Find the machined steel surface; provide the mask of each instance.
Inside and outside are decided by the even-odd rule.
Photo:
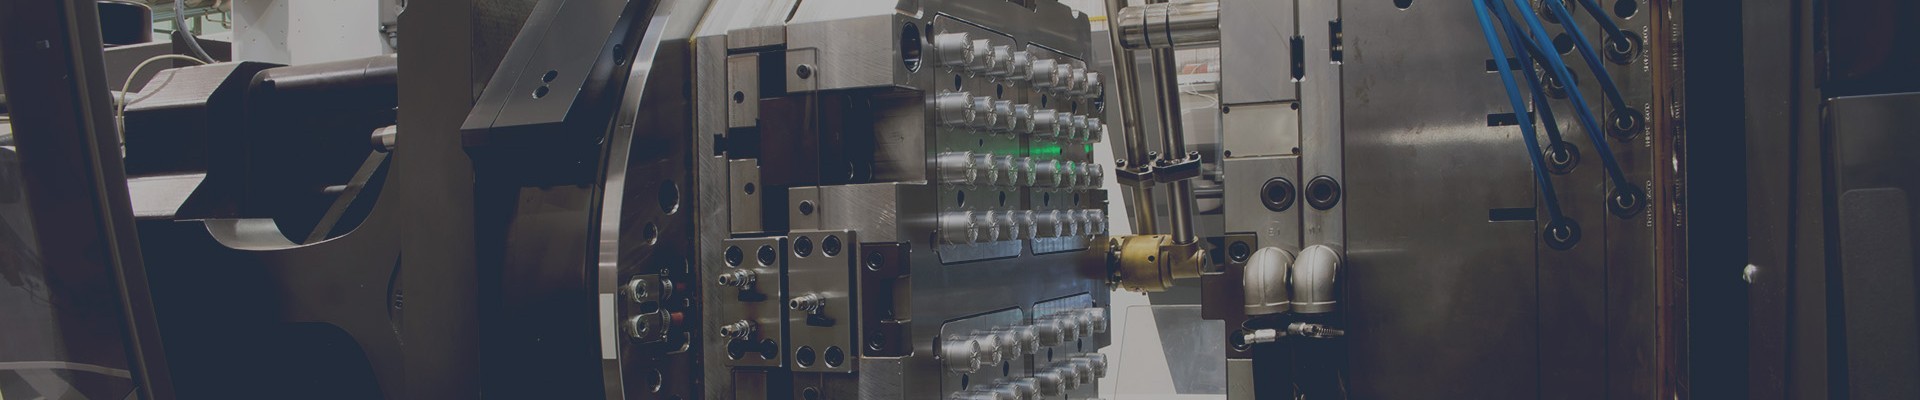
[[[985,321],[980,315],[1009,311],[1006,321],[970,329],[1005,357],[1018,347],[999,348],[998,339],[1039,315],[1102,306],[1107,298],[1105,265],[1092,248],[1104,239],[1106,195],[1097,190],[1105,168],[1092,160],[1091,147],[1105,129],[1098,122],[1101,71],[1090,70],[1087,18],[1056,2],[922,1],[918,2],[812,1],[798,3],[787,22],[723,17],[729,26],[708,27],[694,45],[698,185],[701,194],[698,266],[708,276],[727,271],[728,244],[781,238],[782,267],[755,270],[759,286],[783,282],[784,291],[766,293],[784,314],[779,324],[752,322],[755,337],[778,338],[780,363],[707,355],[705,386],[708,399],[791,393],[795,397],[848,395],[863,398],[941,398],[963,391],[961,375],[948,373],[934,338],[945,327]],[[711,332],[741,321],[760,321],[733,288],[708,279],[701,324]],[[997,367],[967,376],[967,391],[1018,390],[1016,383],[1034,368],[1023,364],[1006,375]],[[1085,349],[1055,354],[1061,358],[1107,345],[1107,336],[1083,322]],[[721,349],[729,339],[712,332],[701,339],[708,349]],[[842,255],[825,257],[827,237],[838,240]],[[1104,320],[1079,311],[1060,315],[1078,321]],[[1095,395],[1093,384],[1072,392],[1076,399]]]

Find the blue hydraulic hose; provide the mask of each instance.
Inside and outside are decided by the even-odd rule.
[[[1488,3],[1484,0],[1474,0],[1475,10],[1497,67],[1504,87],[1507,92],[1512,107],[1521,124],[1523,139],[1527,146],[1537,183],[1540,187],[1551,218],[1556,221],[1562,220],[1564,217],[1557,203],[1557,197],[1545,166],[1542,153],[1529,115],[1505,53],[1488,13]]]
[[[1576,48],[1581,54],[1587,65],[1593,72],[1604,93],[1617,109],[1632,109],[1625,102],[1616,84],[1606,72],[1598,55],[1587,41],[1578,25],[1573,23],[1566,23],[1562,24],[1571,36]],[[1563,21],[1573,21],[1573,14],[1558,1],[1546,1],[1548,8],[1552,11]],[[1596,14],[1594,18],[1605,21],[1604,15]],[[1530,13],[1529,18],[1533,19]]]
[[[1543,91],[1541,81],[1531,66],[1539,59],[1536,53],[1542,50],[1532,47],[1533,43],[1525,39],[1523,34],[1518,27],[1502,18],[1502,25],[1505,31],[1509,42],[1513,44],[1517,55],[1516,59],[1522,62],[1522,66],[1518,67],[1531,90],[1534,108],[1540,115],[1540,119],[1550,141],[1556,145],[1564,141],[1557,124],[1557,120]],[[1504,17],[1506,9],[1495,10],[1496,17]]]
[[[1562,81],[1575,110],[1576,114],[1600,157],[1604,168],[1616,187],[1633,187],[1626,179],[1623,171],[1614,157],[1598,123],[1579,89],[1578,85],[1572,84],[1571,74],[1557,53],[1547,53],[1543,58],[1547,61],[1551,71]],[[1526,4],[1526,0],[1507,0],[1514,5],[1533,32],[1536,38],[1550,37],[1536,16],[1534,10]],[[1497,57],[1497,61],[1504,63],[1504,58]],[[1600,75],[1603,79],[1606,75],[1601,71]],[[1505,11],[1503,7],[1497,10]]]

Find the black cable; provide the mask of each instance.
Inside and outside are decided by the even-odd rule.
[[[184,6],[184,0],[173,0],[172,6],[174,13],[174,28],[172,35],[176,41],[184,41],[192,52],[194,56],[207,63],[214,63],[219,62],[209,55],[199,43],[197,38],[187,31],[184,16],[185,11]]]

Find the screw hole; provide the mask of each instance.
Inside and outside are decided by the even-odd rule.
[[[743,251],[737,246],[730,246],[725,251],[724,256],[726,263],[729,267],[738,267],[744,260]]]
[[[831,346],[826,350],[824,360],[827,366],[833,368],[837,368],[845,362],[845,355],[844,350],[837,346]]]
[[[757,252],[757,260],[761,266],[770,266],[777,261],[777,254],[773,247],[769,245],[762,245]]]
[[[1613,11],[1616,16],[1621,19],[1627,19],[1632,17],[1637,14],[1637,10],[1638,6],[1636,0],[1619,0],[1614,4]]]
[[[903,65],[909,72],[917,72],[922,62],[923,44],[921,31],[911,22],[907,22],[902,27],[899,40],[899,44]]]
[[[839,238],[835,235],[828,235],[822,242],[822,250],[824,254],[830,257],[837,256],[842,250],[843,244]]]
[[[1410,8],[1413,2],[1412,0],[1393,0],[1393,4],[1399,9],[1404,10]]]
[[[807,236],[801,236],[795,240],[794,247],[794,251],[795,255],[802,258],[810,256],[813,251],[813,240]]]

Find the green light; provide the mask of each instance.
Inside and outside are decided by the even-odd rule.
[[[1033,147],[1030,151],[1030,156],[1047,157],[1056,157],[1062,154],[1062,147],[1055,145],[1039,145]]]

